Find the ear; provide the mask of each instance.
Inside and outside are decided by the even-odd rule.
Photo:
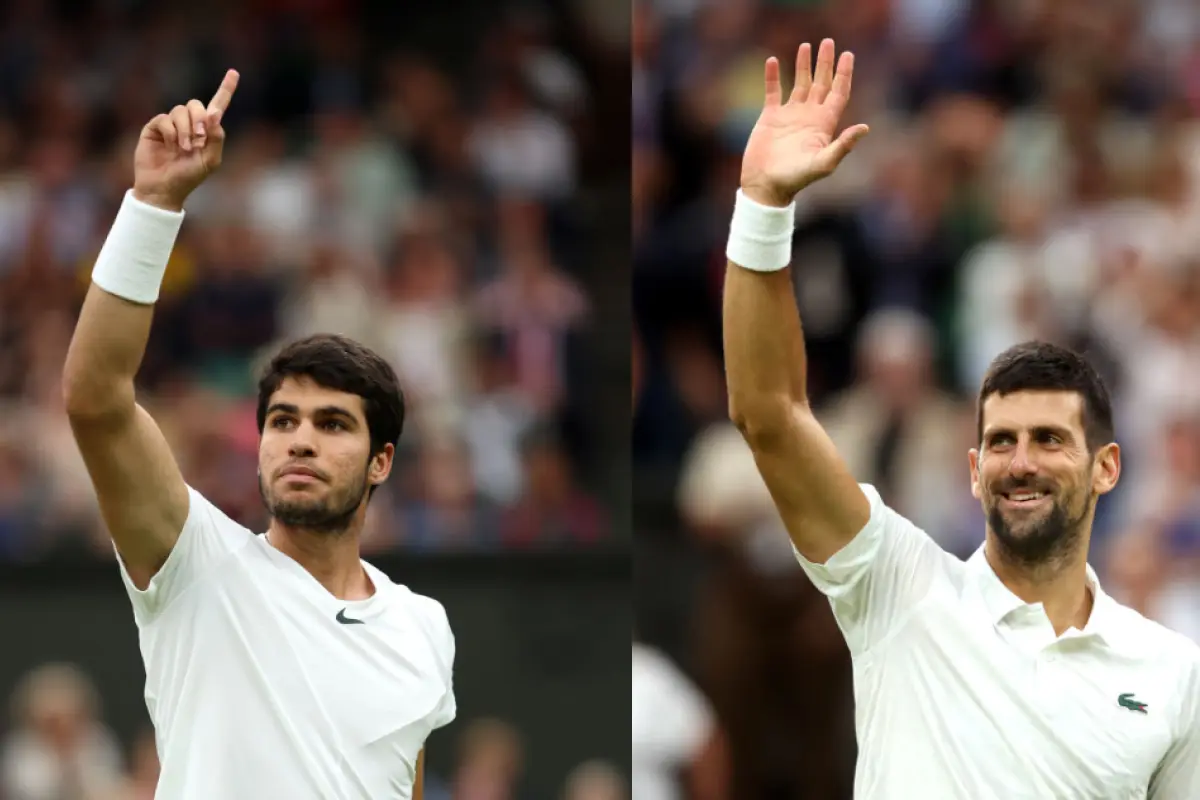
[[[393,444],[387,443],[381,451],[372,457],[368,470],[368,481],[373,485],[378,485],[385,482],[390,473],[394,460],[395,448]]]
[[[1114,489],[1119,479],[1121,468],[1121,455],[1119,445],[1111,443],[1100,448],[1094,458],[1092,473],[1092,490],[1097,494],[1106,494]]]
[[[979,449],[971,448],[968,453],[969,466],[971,481],[971,491],[974,498],[978,500],[981,499],[981,489],[978,469]]]

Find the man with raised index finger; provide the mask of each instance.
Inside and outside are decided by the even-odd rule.
[[[134,179],[97,261],[64,367],[63,382],[67,412],[118,556],[121,576],[132,604],[147,676],[145,693],[162,766],[156,796],[160,800],[369,800],[420,798],[425,742],[430,732],[453,719],[456,707],[452,681],[455,642],[442,605],[408,590],[359,557],[359,538],[371,492],[388,477],[404,419],[404,399],[393,370],[376,353],[344,337],[319,335],[288,344],[273,358],[258,384],[259,489],[272,520],[266,533],[256,535],[234,522],[185,482],[158,426],[135,399],[134,380],[145,350],[155,302],[188,195],[220,165],[225,137],[222,120],[237,87],[238,74],[230,69],[208,105],[194,99],[152,119],[141,132],[134,159]]]
[[[811,46],[799,47],[794,88],[784,100],[778,60],[765,63],[765,104],[746,146],[729,240],[723,315],[730,413],[745,438],[778,509],[803,570],[829,600],[852,656],[859,751],[854,796],[874,800],[1055,800],[1200,799],[1200,648],[1105,595],[1086,559],[1096,503],[1117,484],[1121,464],[1108,393],[1094,368],[1077,353],[1041,341],[1016,345],[994,358],[978,394],[977,445],[966,454],[974,494],[986,516],[985,542],[966,563],[943,551],[926,533],[888,507],[873,486],[857,484],[809,406],[803,335],[789,271],[796,194],[832,172],[868,129],[856,124],[834,137],[850,94],[854,56],[844,52],[835,68],[833,41],[821,43],[813,72]]]

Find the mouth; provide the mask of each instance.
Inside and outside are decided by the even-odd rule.
[[[315,483],[319,480],[314,476],[304,473],[287,473],[282,476],[282,480],[283,480],[289,483],[297,483],[306,484]]]
[[[306,468],[291,468],[281,472],[280,479],[293,483],[310,483],[317,482],[322,479],[313,471]]]
[[[1004,505],[1011,508],[1027,509],[1039,506],[1049,501],[1052,496],[1047,492],[1024,490],[1001,493],[1001,498]]]

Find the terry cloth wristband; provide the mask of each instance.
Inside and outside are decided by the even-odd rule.
[[[795,201],[783,208],[765,206],[749,198],[739,189],[737,193],[726,252],[729,261],[747,269],[760,272],[771,272],[783,269],[790,262],[795,221]]]
[[[135,198],[132,190],[128,190],[108,236],[98,256],[92,272],[92,281],[106,292],[140,304],[154,304],[157,300],[169,258],[184,217],[183,211],[175,212],[152,206]]]

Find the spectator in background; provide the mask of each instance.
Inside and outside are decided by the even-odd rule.
[[[121,754],[115,738],[100,720],[100,700],[90,679],[77,668],[68,664],[47,664],[27,673],[12,697],[13,728],[0,745],[0,794],[7,800],[94,800],[116,789],[121,778]]]
[[[499,274],[480,288],[474,300],[476,317],[481,324],[505,333],[513,354],[519,384],[543,412],[559,407],[567,389],[563,384],[567,339],[587,320],[588,301],[575,282],[554,263],[546,239],[545,209],[535,203],[514,198],[503,198],[498,206],[500,231]]]
[[[502,720],[490,718],[472,720],[460,734],[457,765],[450,789],[453,800],[518,800],[520,782],[524,767],[523,745],[518,731]]]
[[[523,445],[523,490],[517,500],[503,512],[500,531],[501,539],[510,547],[544,547],[564,544],[587,545],[598,543],[603,534],[606,523],[601,507],[590,495],[579,487],[560,443],[550,431],[543,429],[529,433]]]
[[[523,80],[518,76],[502,73],[492,79],[485,96],[483,114],[471,135],[469,145],[479,171],[496,193],[524,197],[550,203],[564,201],[575,187],[575,153],[569,130],[552,115],[540,110],[532,103]]]
[[[934,378],[936,332],[926,319],[916,312],[896,309],[875,312],[861,325],[858,351],[859,381],[846,391],[829,399],[817,416],[854,476],[860,481],[876,486],[889,504],[924,529],[948,551],[967,555],[980,543],[980,530],[961,529],[970,496],[969,475],[963,454],[972,446],[973,422],[954,396],[939,389]]]
[[[568,777],[561,800],[627,800],[629,795],[622,777],[615,767],[603,761],[590,761],[577,766]]]
[[[398,533],[402,535],[405,546],[422,551],[457,551],[494,548],[499,544],[496,506],[479,494],[471,469],[470,452],[461,440],[453,436],[430,434],[422,439],[415,468],[418,493],[410,500],[401,500],[396,519]]]
[[[381,316],[385,308],[375,264],[368,257],[357,255],[334,238],[316,239],[301,260],[302,266],[296,283],[290,286],[280,308],[280,339],[292,340],[322,332],[339,334],[361,342],[379,352],[383,349],[381,325]]]
[[[450,246],[446,230],[435,208],[425,208],[411,218],[398,237],[395,256],[388,268],[385,280],[388,301],[380,321],[384,349],[413,401],[418,414],[413,420],[418,429],[426,431],[453,430],[462,426],[468,387],[467,347],[470,335],[470,322],[463,287],[466,277],[458,255]]]
[[[135,739],[131,749],[130,767],[123,781],[110,793],[101,794],[88,800],[154,800],[160,769],[160,763],[157,755],[155,735],[152,729],[143,730]]]
[[[708,558],[686,625],[693,633],[687,651],[721,734],[705,757],[705,785],[716,784],[725,797],[806,797],[834,800],[849,793],[854,769],[853,756],[845,757],[846,744],[854,742],[852,721],[845,713],[852,703],[849,657],[827,603],[802,573],[748,446],[732,425],[715,426],[703,436],[688,459],[680,482],[679,504],[685,527]]]
[[[40,511],[48,495],[47,487],[42,476],[38,474],[23,445],[25,439],[14,437],[0,440],[0,549],[6,558],[15,561],[22,561],[37,557],[51,544],[42,536],[43,530]]]
[[[698,800],[702,797],[724,798],[727,787],[712,746],[717,730],[708,701],[686,676],[665,656],[654,648],[634,642],[632,656],[632,729],[631,754],[633,760],[632,797],[638,800]]]
[[[1127,531],[1111,542],[1103,560],[1112,588],[1112,596],[1150,618],[1197,641],[1200,641],[1200,577],[1195,550],[1180,563],[1174,560],[1173,547],[1160,530],[1149,528],[1136,528]]]
[[[474,396],[463,421],[464,436],[471,450],[475,479],[482,494],[498,504],[507,504],[516,500],[523,487],[520,445],[525,436],[538,419],[536,407],[532,399],[517,384],[515,359],[505,334],[498,331],[478,332],[473,347],[474,366],[472,372],[476,380]]]

